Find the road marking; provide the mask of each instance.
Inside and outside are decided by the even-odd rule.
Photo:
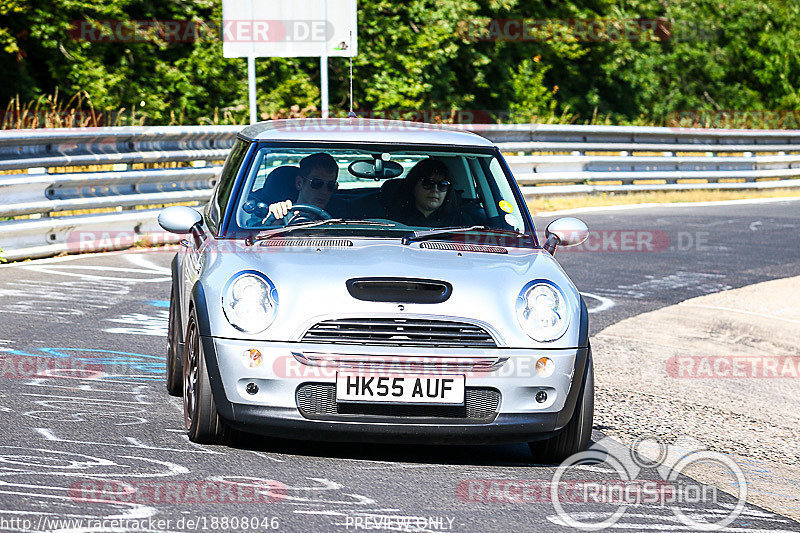
[[[56,274],[90,280],[117,281],[129,283],[158,283],[171,280],[171,277],[143,278],[103,276],[99,275],[64,271],[68,269],[86,271],[92,270],[136,274],[157,274],[152,270],[148,269],[104,266],[76,265],[47,266],[33,265],[23,267],[28,270],[49,274]]]
[[[324,498],[324,491],[340,491],[346,488],[342,484],[323,478],[307,478],[312,481],[319,484],[318,486],[291,486],[282,482],[279,493],[271,493],[272,486],[265,482],[274,481],[255,477],[230,475],[231,476],[213,476],[207,479],[215,482],[226,483],[231,483],[241,486],[250,486],[262,494],[279,498],[282,503],[290,503],[300,505],[306,504],[329,505],[374,505],[377,501],[363,495],[348,493],[342,493],[342,495],[352,497],[354,500],[329,500]],[[292,491],[298,491],[303,494],[313,493],[310,497],[302,496],[293,496],[288,493]],[[320,497],[314,497],[313,492],[318,492]]]
[[[200,450],[194,449],[183,449],[143,445],[136,445],[130,444],[88,441],[70,439],[66,439],[55,436],[51,430],[47,428],[32,428],[37,432],[44,437],[48,441],[79,444],[91,446],[100,446],[119,447],[150,450],[165,451],[184,453],[200,453],[216,455],[226,455],[222,452],[204,449]]]
[[[76,254],[58,257],[41,258],[23,262],[22,261],[4,264],[0,264],[0,269],[7,268],[12,268],[28,266],[35,264],[45,264],[60,263],[82,259],[94,258],[96,257],[100,258],[121,255],[139,254],[143,252],[134,251],[130,249],[120,250]],[[169,251],[172,247],[177,252],[180,248],[180,244],[169,245],[159,248],[159,250]]]
[[[658,509],[643,509],[647,512],[626,511],[621,520],[612,527],[620,529],[629,529],[641,531],[671,531],[687,529],[677,516],[664,515]],[[719,504],[722,509],[708,509],[692,507],[684,507],[680,509],[699,521],[706,519],[710,521],[719,520],[720,514],[729,512],[725,504]],[[724,532],[739,533],[788,533],[792,530],[778,529],[758,529],[751,527],[734,527],[730,525],[724,528]],[[608,512],[594,512],[586,511],[569,513],[575,518],[582,521],[601,520],[609,516]],[[746,518],[764,519],[764,515],[756,510],[747,509],[737,519],[738,523],[748,524]],[[545,518],[555,525],[564,526],[569,526],[559,515],[549,515]]]
[[[161,337],[166,337],[168,332],[169,310],[158,311],[157,317],[140,313],[133,313],[119,316],[115,318],[103,319],[107,321],[130,325],[132,327],[121,327],[105,329],[102,331],[114,334],[147,335]]]
[[[658,278],[649,275],[645,281],[628,285],[619,285],[615,288],[604,289],[598,290],[607,296],[612,296],[624,298],[641,299],[645,298],[660,291],[691,288],[695,292],[702,294],[711,294],[732,288],[722,281],[727,277],[723,274],[678,271],[673,274]]]
[[[601,303],[599,306],[588,309],[588,313],[596,313],[604,311],[616,305],[614,301],[610,298],[605,297],[594,294],[593,293],[581,292],[582,295],[589,298],[597,300]]]
[[[172,272],[171,268],[166,267],[162,267],[153,263],[140,254],[131,254],[124,257],[133,264],[157,273],[164,274],[171,274]]]
[[[278,459],[269,455],[259,452],[252,450],[246,450],[262,458],[270,460],[276,462],[285,462],[284,460]]]
[[[0,285],[0,297],[3,312],[21,315],[41,316],[64,323],[70,321],[72,317],[82,316],[93,309],[106,309],[119,303],[131,290],[131,284],[124,283],[94,280],[67,280],[53,281],[22,279],[17,278],[13,281],[9,281]]]
[[[77,400],[82,402],[87,401],[99,402],[104,404],[109,403],[127,404],[137,406],[152,405],[152,402],[142,402],[140,401],[136,402],[121,400],[117,400],[101,398],[74,397],[68,396],[56,396],[49,394],[21,393],[22,395],[29,396],[45,397],[49,399],[54,399]],[[103,392],[112,392],[116,395],[116,391],[100,391]]]

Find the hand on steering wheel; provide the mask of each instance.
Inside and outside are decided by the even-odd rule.
[[[327,220],[333,218],[328,212],[319,207],[307,204],[299,204],[293,205],[289,199],[285,201],[272,204],[269,207],[269,214],[261,223],[265,225],[272,225],[281,217],[285,226],[299,219],[320,220]]]

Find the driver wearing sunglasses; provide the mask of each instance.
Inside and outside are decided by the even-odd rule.
[[[333,194],[338,189],[338,166],[335,160],[329,153],[315,153],[302,159],[299,164],[300,171],[295,183],[298,193],[296,204],[307,204],[326,209]],[[290,199],[274,203],[269,206],[269,213],[277,219],[284,218],[289,212],[293,204]]]
[[[452,175],[447,165],[440,160],[433,158],[428,158],[418,163],[411,169],[402,181],[396,198],[389,211],[389,218],[410,226],[431,227],[439,227],[467,225],[473,223],[462,212],[459,207],[457,195],[453,188]]]

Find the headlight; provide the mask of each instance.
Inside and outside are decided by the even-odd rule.
[[[529,283],[523,288],[517,300],[516,307],[518,320],[523,330],[533,339],[540,342],[549,342],[559,339],[566,331],[570,321],[570,317],[568,304],[562,292],[554,285],[541,279]]]
[[[225,316],[233,327],[247,333],[258,333],[266,329],[272,322],[276,315],[278,300],[277,290],[272,282],[264,275],[253,271],[245,271],[237,274],[228,282],[224,291],[222,303]]]

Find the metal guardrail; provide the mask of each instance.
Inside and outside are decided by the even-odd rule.
[[[47,130],[9,130],[0,132],[0,171],[11,172],[0,176],[0,218],[27,215],[35,218],[0,221],[0,245],[7,259],[22,259],[75,251],[92,251],[129,246],[133,240],[159,232],[155,219],[159,210],[130,210],[142,206],[207,200],[223,162],[240,126],[196,126],[192,127],[136,127]],[[756,189],[800,186],[800,151],[800,130],[729,130],[596,126],[516,124],[456,126],[485,136],[501,146],[525,196],[556,195],[653,190],[720,189]],[[119,212],[91,215],[58,216],[65,211],[105,209],[116,208]],[[93,166],[103,166],[102,170],[88,170]]]

